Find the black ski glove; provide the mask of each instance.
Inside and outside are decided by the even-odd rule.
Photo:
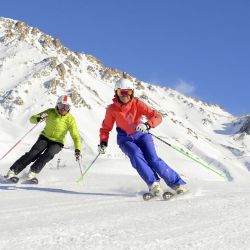
[[[101,142],[99,146],[98,144],[98,152],[101,154],[105,154],[106,153],[107,143],[108,142]]]
[[[75,149],[75,155],[76,161],[80,160],[80,157],[81,153],[79,149]]]
[[[44,113],[40,114],[41,115],[37,118],[37,122],[42,122],[47,119],[48,115],[47,113]]]

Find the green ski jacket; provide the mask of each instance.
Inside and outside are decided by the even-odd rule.
[[[81,142],[79,133],[76,122],[73,116],[69,112],[65,115],[63,116],[59,114],[56,108],[51,108],[44,111],[30,117],[30,122],[34,124],[38,123],[37,118],[39,118],[42,113],[47,113],[48,115],[47,119],[45,121],[46,124],[44,130],[40,133],[44,136],[50,140],[64,144],[64,142],[67,132],[69,131],[75,146],[75,149],[81,150]]]

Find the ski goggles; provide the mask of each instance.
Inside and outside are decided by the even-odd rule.
[[[133,90],[131,89],[117,89],[117,91],[116,92],[119,97],[126,96],[131,96],[133,94]]]
[[[57,106],[59,110],[63,110],[68,111],[70,110],[70,105],[66,104],[59,103]]]

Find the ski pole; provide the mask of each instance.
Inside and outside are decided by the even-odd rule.
[[[169,143],[157,136],[151,133],[148,134],[150,134],[157,139],[169,146],[175,150],[186,156],[197,163],[213,172],[222,177],[226,179],[225,174],[224,174],[221,172],[217,170],[216,170],[207,164],[201,161],[200,160],[198,157],[193,155],[188,152],[187,152],[181,148],[178,147]]]
[[[79,158],[77,161],[78,163],[81,175],[82,177],[83,175],[81,164]],[[81,162],[82,160],[82,154],[81,156]]]
[[[0,159],[1,160],[13,150],[26,136],[40,123],[37,123],[36,125],[31,128],[27,133],[26,131],[26,134],[13,145]]]
[[[99,156],[100,154],[99,152],[98,154],[86,169],[82,174],[82,171],[80,167],[81,173],[80,179],[79,177],[76,181],[76,183],[80,183],[83,179],[83,178],[86,174],[88,171],[92,166]]]

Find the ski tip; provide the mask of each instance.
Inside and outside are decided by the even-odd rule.
[[[174,195],[172,192],[167,191],[165,192],[164,192],[162,196],[164,200],[168,200],[172,198]]]
[[[144,201],[148,201],[153,198],[153,194],[149,192],[148,193],[144,193],[143,195],[143,199]]]

